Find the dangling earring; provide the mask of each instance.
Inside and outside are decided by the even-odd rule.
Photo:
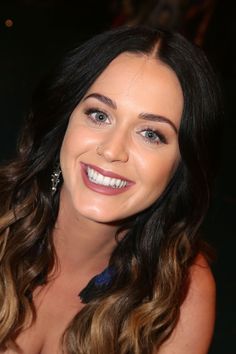
[[[60,182],[61,169],[59,164],[58,164],[51,175],[51,188],[52,194],[55,194],[57,190],[57,187]]]

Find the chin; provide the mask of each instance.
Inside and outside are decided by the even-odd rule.
[[[91,221],[98,223],[105,224],[109,224],[119,222],[117,221],[124,219],[117,216],[113,215],[109,215],[102,213],[85,213],[87,212],[81,213],[82,212],[78,213],[85,218]]]
[[[128,216],[132,216],[130,215],[124,215],[124,213],[118,213],[111,212],[111,208],[110,210],[103,209],[105,208],[93,209],[94,210],[82,208],[78,208],[77,210],[77,214],[85,219],[98,223],[103,224],[112,224],[119,223],[123,220],[125,220]]]

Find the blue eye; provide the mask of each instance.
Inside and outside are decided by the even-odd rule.
[[[90,115],[97,121],[102,123],[106,121],[107,117],[103,112],[95,112]]]
[[[108,115],[105,113],[97,109],[88,109],[85,113],[93,123],[100,125],[103,124],[109,124],[109,122]],[[107,121],[108,119],[108,123]]]
[[[166,143],[166,140],[164,136],[157,131],[151,130],[153,129],[148,128],[141,131],[140,133],[145,139],[146,140],[150,143],[158,144],[165,143]]]

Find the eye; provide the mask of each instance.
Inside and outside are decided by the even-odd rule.
[[[92,108],[85,111],[85,113],[92,122],[99,125],[104,124],[110,124],[110,121],[108,115],[100,110]]]
[[[149,128],[145,129],[138,133],[145,138],[144,139],[149,143],[158,144],[164,143],[166,144],[167,142],[165,137],[159,132]]]

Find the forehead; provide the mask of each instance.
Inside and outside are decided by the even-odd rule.
[[[177,126],[181,117],[183,108],[183,95],[180,83],[174,71],[159,60],[150,56],[127,53],[122,53],[111,62],[89,89],[88,94],[96,92],[107,96],[116,102],[117,106],[127,104],[127,107],[133,104],[137,110],[165,115],[174,120]]]

